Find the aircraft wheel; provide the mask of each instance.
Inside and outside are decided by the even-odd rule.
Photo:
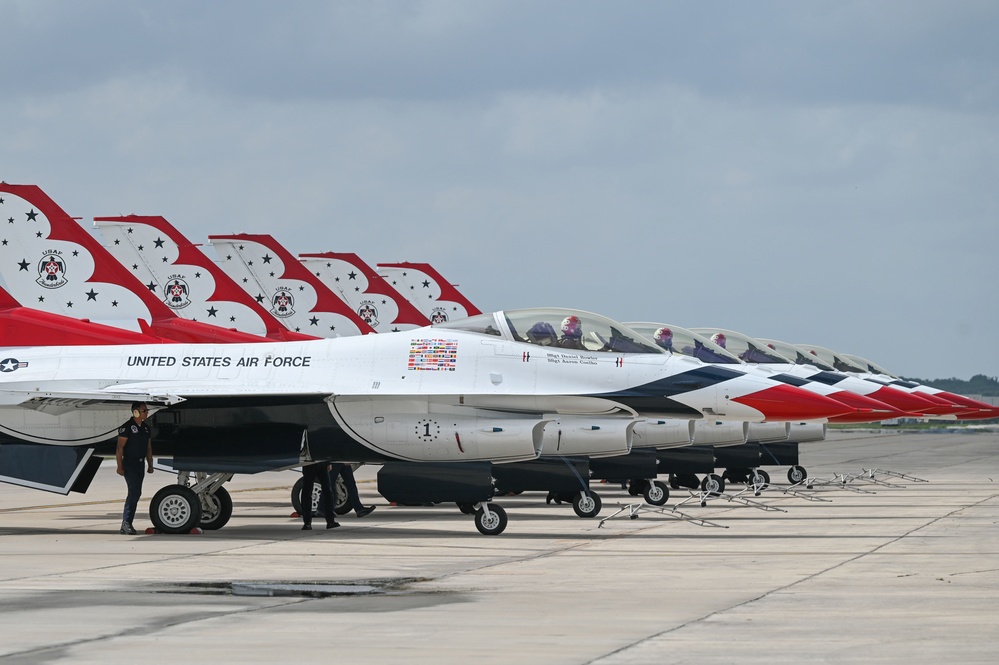
[[[224,487],[219,487],[214,494],[205,494],[204,501],[210,507],[207,511],[204,504],[202,507],[201,527],[206,530],[216,530],[221,528],[230,520],[233,508],[233,504],[231,496]]]
[[[508,522],[508,518],[504,509],[498,505],[490,505],[488,516],[482,507],[475,512],[475,524],[478,531],[484,535],[498,535],[504,531]]]
[[[637,496],[642,493],[643,490],[646,489],[645,483],[648,482],[643,479],[633,479],[628,483],[628,487],[627,491],[630,496]]]
[[[716,474],[707,474],[701,482],[701,490],[714,495],[722,494],[725,490],[725,483],[724,479]]]
[[[788,470],[787,477],[790,483],[795,484],[803,482],[807,477],[807,473],[805,468],[799,465],[794,465]]]
[[[456,505],[462,514],[470,515],[476,512],[472,504],[468,503],[464,503],[458,502]]]
[[[293,486],[291,494],[292,505],[295,511],[300,515],[304,513],[302,504],[300,500],[302,488],[304,484],[304,480],[300,477]],[[313,484],[312,507],[313,515],[317,517],[324,517],[321,507],[321,487],[318,482]],[[337,490],[337,499],[339,502],[339,487]],[[349,510],[337,514],[345,514],[350,511]]]
[[[671,489],[680,489],[681,486],[675,474],[670,473],[668,477],[668,484]]]
[[[197,494],[186,486],[173,484],[163,487],[152,498],[150,506],[150,518],[154,525],[159,531],[172,534],[187,533],[200,525],[202,516],[201,504]]]
[[[656,480],[646,484],[643,494],[645,501],[651,505],[660,506],[664,505],[668,500],[670,495],[668,486],[661,481]]]
[[[303,483],[303,479],[299,478],[294,484],[291,493],[291,502],[295,512],[301,515],[303,512],[300,497]]]
[[[768,488],[771,480],[769,475],[766,471],[759,469],[751,471],[746,484],[759,490],[763,490]]]
[[[593,518],[601,511],[602,503],[598,495],[594,492],[588,490],[577,493],[573,499],[573,508],[578,517],[585,518]]]
[[[348,492],[343,478],[338,475],[334,487],[335,494],[334,501],[334,512],[338,515],[345,515],[349,513],[353,510],[349,502]]]

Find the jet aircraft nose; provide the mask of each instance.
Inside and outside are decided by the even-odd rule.
[[[731,400],[761,412],[767,421],[787,421],[828,419],[852,411],[853,408],[833,399],[792,386],[781,384],[731,399]]]
[[[941,398],[957,406],[957,410],[954,414],[958,420],[981,420],[999,417],[999,408],[984,402],[956,394],[945,391],[933,393],[936,397]],[[921,396],[925,393],[919,392],[918,394]]]
[[[966,420],[978,420],[999,417],[999,408],[981,401],[945,391],[931,393],[937,398],[954,405],[954,410],[950,412],[959,419]],[[922,397],[927,393],[917,390],[918,395]]]
[[[884,402],[844,390],[829,394],[828,397],[855,409],[855,413],[848,413],[830,418],[830,422],[849,423],[874,422],[904,416],[904,412]]]
[[[886,403],[908,414],[927,414],[934,413],[938,405],[917,395],[887,386],[883,386],[866,396],[885,403]]]

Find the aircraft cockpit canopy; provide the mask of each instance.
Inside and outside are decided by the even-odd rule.
[[[895,373],[890,372],[881,366],[864,358],[850,354],[842,354],[845,358],[866,368],[869,373],[876,374],[880,374],[895,378],[900,378]]]
[[[761,341],[733,331],[714,328],[693,328],[694,332],[708,338],[721,346],[744,362],[752,364],[791,364],[793,361]]]
[[[711,364],[743,364],[736,356],[704,337],[687,329],[670,324],[645,322],[635,323],[628,322],[627,326],[654,342],[669,353],[675,353],[692,357]]]
[[[801,348],[806,352],[816,356],[834,367],[836,371],[846,373],[868,373],[869,371],[866,366],[860,365],[828,349],[808,344],[795,344],[795,346]]]
[[[602,316],[584,311],[554,308],[535,308],[533,309],[509,310],[479,315],[455,321],[438,324],[433,327],[461,330],[500,337],[513,341],[525,342],[541,346],[588,351],[622,354],[630,353],[659,354],[664,351],[635,331],[620,323]]]
[[[782,355],[790,359],[796,364],[813,366],[826,371],[836,371],[834,366],[826,362],[814,355],[807,353],[806,351],[788,343],[770,339],[758,338],[758,341],[765,343],[768,347],[776,351]]]

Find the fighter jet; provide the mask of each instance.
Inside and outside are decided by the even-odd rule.
[[[394,333],[309,341],[214,346],[183,344],[24,347],[8,348],[0,365],[0,454],[9,445],[43,444],[81,451],[72,485],[87,485],[95,447],[112,441],[131,401],[144,401],[153,407],[154,442],[173,453],[179,466],[209,474],[194,486],[168,485],[152,498],[153,523],[163,531],[182,532],[199,525],[205,500],[230,509],[216,512],[223,524],[232,511],[222,485],[234,471],[285,468],[316,460],[443,462],[497,462],[536,459],[545,445],[546,424],[564,419],[554,444],[571,450],[575,439],[591,446],[594,441],[626,450],[640,413],[745,420],[827,418],[844,410],[840,403],[736,371],[661,352],[621,324],[584,312],[570,314],[589,327],[562,331],[576,347],[547,345],[546,320],[564,311],[528,310],[479,316],[446,325]],[[505,513],[482,500],[474,506],[477,526],[482,533],[496,533],[506,527]]]

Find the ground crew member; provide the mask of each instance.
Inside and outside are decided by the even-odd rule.
[[[151,430],[145,421],[148,417],[148,406],[143,403],[137,402],[132,404],[132,417],[119,428],[116,451],[117,473],[125,478],[127,489],[120,534],[136,535],[133,523],[142,489],[143,477],[143,460],[146,460],[146,473],[153,473],[153,463],[151,439]]]
[[[302,468],[303,484],[300,497],[302,508],[303,525],[301,530],[312,530],[313,502],[314,483],[318,481],[321,487],[320,507],[326,520],[326,529],[332,529],[340,526],[335,517],[334,507],[335,503],[328,462],[305,464]]]

